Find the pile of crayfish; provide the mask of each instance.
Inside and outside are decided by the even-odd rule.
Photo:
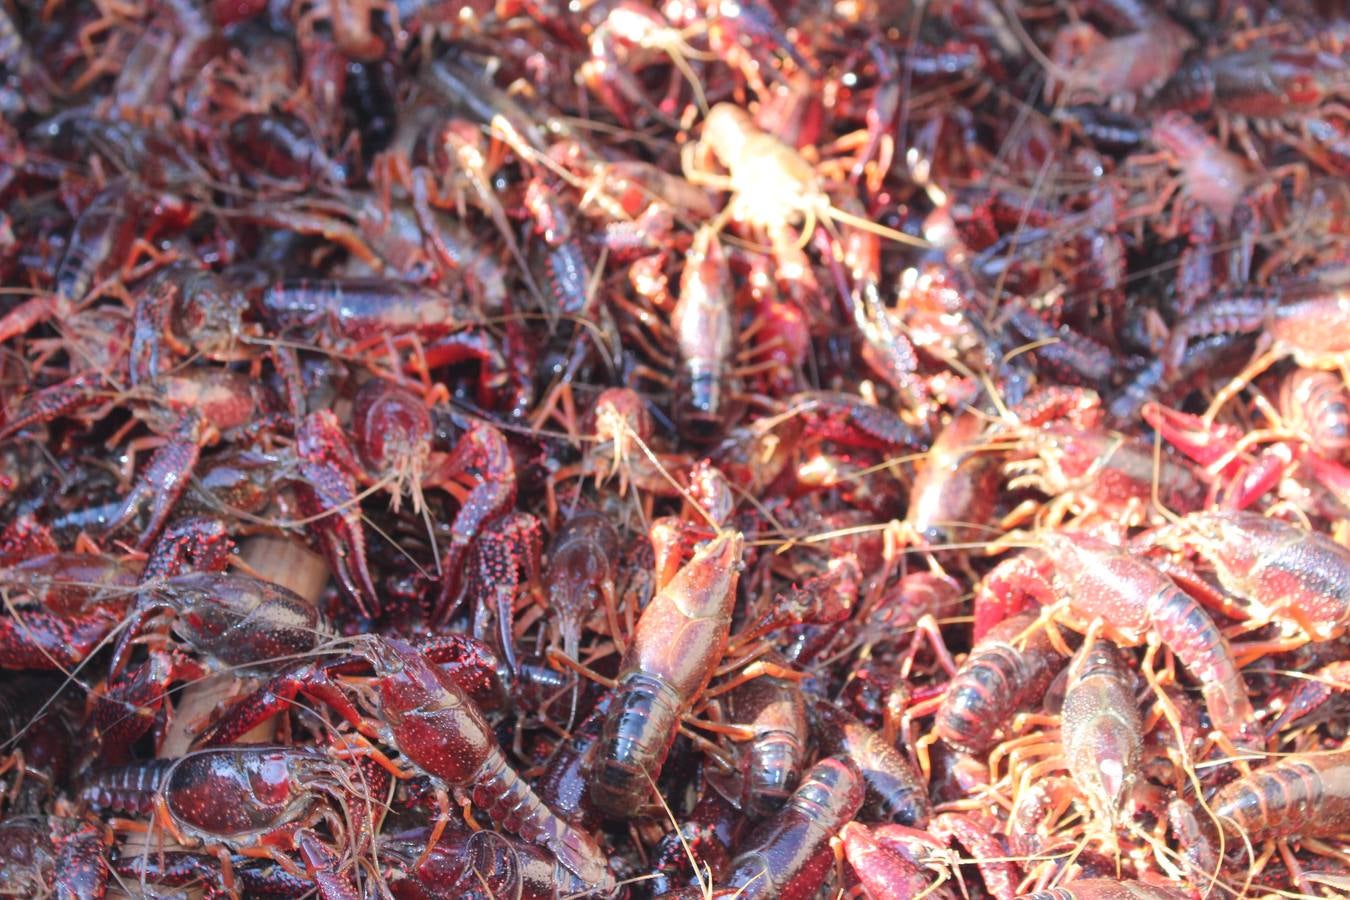
[[[1350,884],[1350,29],[1341,4],[1311,0],[835,0],[49,0],[0,5],[0,895],[80,897],[564,898],[1057,898],[1346,897]]]

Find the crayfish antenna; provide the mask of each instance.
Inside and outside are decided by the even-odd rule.
[[[709,110],[707,99],[701,81],[688,62],[688,58],[716,58],[714,54],[699,51],[687,44],[681,36],[664,43],[662,47],[675,67],[689,84],[701,113],[706,116]]]
[[[894,242],[925,249],[935,249],[935,245],[929,241],[869,220],[831,205],[827,205],[823,207],[821,219],[845,223],[862,230]]]
[[[1070,85],[1079,80],[1075,75],[1057,63],[1048,55],[1041,48],[1027,31],[1018,14],[1018,5],[1010,0],[1003,0],[1002,5],[1008,24],[1025,51],[1046,71],[1047,75],[1065,85]]]
[[[422,495],[420,486],[414,487],[415,495],[415,505],[419,509],[425,528],[433,558],[435,562],[436,577],[441,578],[444,574],[442,570],[441,557],[435,531],[435,524],[426,505],[422,501]]]

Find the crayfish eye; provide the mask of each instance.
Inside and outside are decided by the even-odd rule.
[[[920,539],[930,545],[940,545],[952,542],[953,538],[952,532],[942,526],[936,525],[930,525],[915,530]]]

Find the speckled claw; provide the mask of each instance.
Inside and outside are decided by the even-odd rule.
[[[109,877],[108,847],[111,840],[108,828],[103,823],[84,819],[52,819],[51,837],[56,851],[54,895],[65,897],[100,897],[104,895]]]
[[[32,392],[24,396],[10,413],[0,430],[0,441],[9,439],[24,429],[69,415],[77,409],[95,404],[99,390],[105,385],[102,374],[86,373],[68,379],[58,384]]]
[[[153,726],[159,723],[157,736],[162,738],[169,710],[165,704],[172,683],[202,678],[206,673],[205,668],[190,657],[176,652],[167,653],[155,652],[146,662],[95,692],[95,699],[89,725],[98,743],[104,764],[118,765],[130,762],[132,746]]]
[[[362,668],[362,661],[347,658],[282,674],[272,679],[252,694],[232,706],[196,739],[196,747],[217,747],[228,746],[261,723],[292,708],[297,697],[303,695],[328,705],[350,722],[359,723],[363,721],[356,708],[334,682],[333,676],[340,672]]]
[[[1299,722],[1305,725],[1323,721],[1342,712],[1345,708],[1344,699],[1346,691],[1350,689],[1350,661],[1332,662],[1312,672],[1307,679],[1299,679],[1292,688],[1277,694],[1271,700],[1271,708],[1280,712],[1267,728],[1267,735],[1272,738]]]
[[[140,512],[148,500],[151,504],[150,518],[137,539],[137,549],[147,549],[164,526],[188,483],[189,477],[199,458],[201,449],[197,441],[180,437],[172,439],[154,453],[145,471],[124,500],[108,527],[108,533],[112,534],[133,520]]]
[[[205,516],[191,516],[171,522],[151,548],[141,580],[145,581],[177,575],[189,567],[199,571],[219,572],[225,569],[234,546],[227,525],[221,519]]]
[[[499,430],[483,422],[472,422],[458,441],[453,451],[438,464],[434,473],[429,474],[427,481],[443,485],[453,492],[457,485],[463,498],[451,526],[451,542],[443,553],[441,567],[444,576],[431,618],[434,623],[444,624],[465,596],[470,583],[462,576],[466,557],[474,540],[488,523],[507,512],[515,503],[517,488],[514,462],[505,438]]]
[[[847,860],[866,889],[876,896],[902,897],[919,895],[929,886],[921,868],[897,852],[879,843],[866,826],[855,822],[847,822],[839,833]]]
[[[513,676],[518,667],[514,647],[514,602],[521,587],[538,585],[542,540],[540,523],[533,515],[516,512],[499,518],[490,523],[475,543],[469,557],[468,569],[469,591],[474,599],[476,630],[481,632],[489,614],[496,616],[503,658]]]
[[[358,497],[358,481],[361,471],[354,452],[332,412],[324,410],[306,417],[297,433],[299,479],[297,493],[303,513],[311,520],[309,527],[332,571],[340,590],[368,618],[378,617],[381,606],[366,559],[366,539]]]

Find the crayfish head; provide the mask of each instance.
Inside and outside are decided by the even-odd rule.
[[[372,634],[365,634],[351,638],[354,652],[360,657],[368,661],[375,670],[378,677],[383,681],[401,674],[405,668],[407,653],[416,653],[410,646],[401,641]]]
[[[357,449],[363,462],[374,473],[391,473],[395,480],[392,507],[396,512],[403,492],[412,492],[415,501],[419,500],[420,484],[431,454],[433,427],[428,406],[411,390],[374,378],[359,390],[354,403],[353,418]]]
[[[186,337],[192,346],[210,359],[227,361],[246,358],[248,348],[241,339],[247,332],[242,318],[249,308],[249,303],[240,290],[218,275],[208,272],[194,272],[185,278],[182,288],[182,298],[175,310],[174,329]]]

